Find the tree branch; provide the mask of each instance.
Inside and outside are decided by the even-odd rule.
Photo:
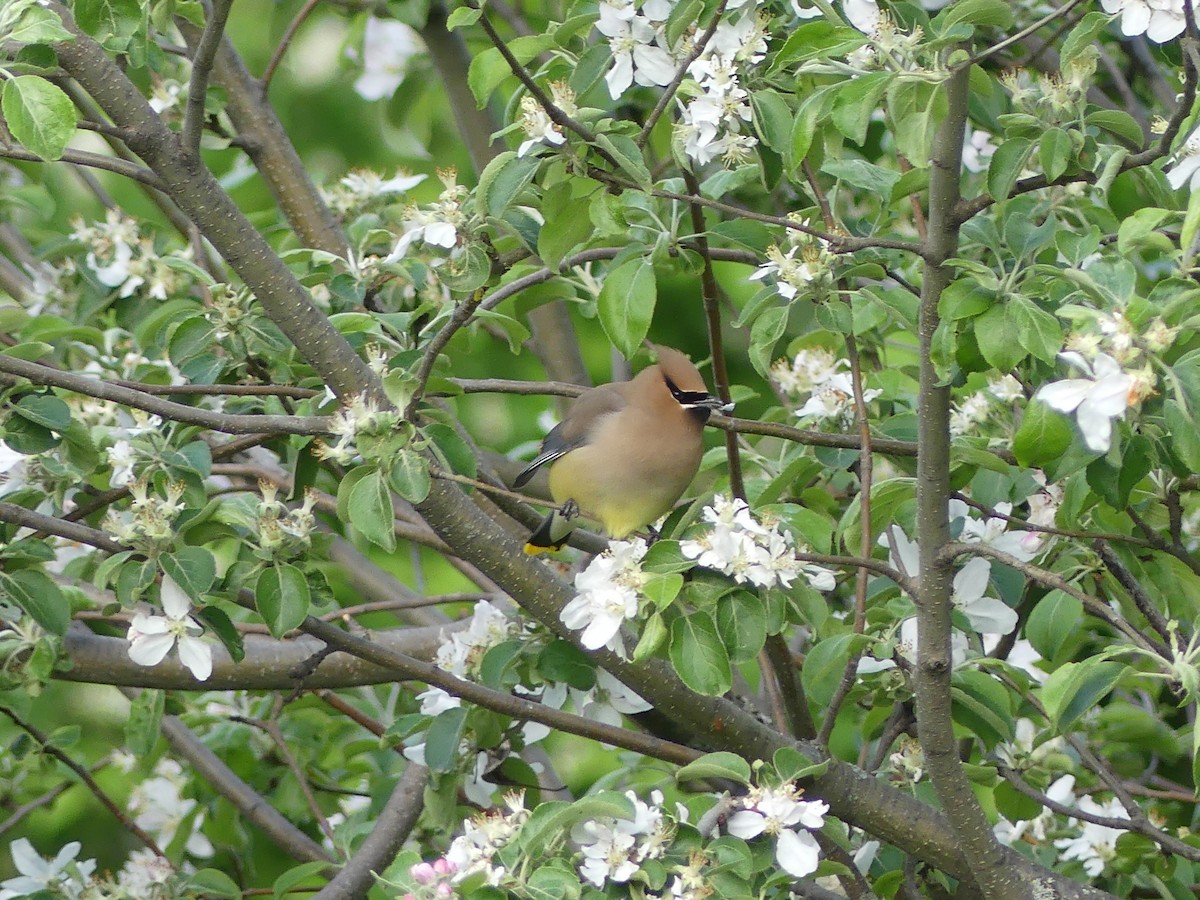
[[[206,113],[205,109],[208,83],[214,60],[222,39],[225,26],[233,0],[210,0],[210,13],[200,40],[195,49],[192,60],[192,69],[184,121],[182,126],[181,141],[183,153],[198,161]]]

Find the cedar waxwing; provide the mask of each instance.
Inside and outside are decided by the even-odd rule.
[[[563,547],[574,525],[569,521],[581,512],[597,519],[609,536],[619,539],[654,521],[670,510],[695,476],[703,453],[702,430],[712,411],[726,409],[720,400],[708,392],[702,377],[688,357],[669,347],[655,347],[659,362],[641,371],[632,381],[606,384],[588,390],[575,400],[562,421],[545,437],[539,454],[515,479],[514,486],[523,486],[540,466],[550,462],[549,483],[551,494],[561,508],[552,512],[527,540],[525,551],[531,554]]]

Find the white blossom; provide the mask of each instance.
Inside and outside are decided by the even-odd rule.
[[[174,875],[174,870],[170,862],[147,848],[133,851],[117,875],[117,884],[126,891],[130,897],[141,898],[148,898],[168,897],[167,886]]]
[[[1121,32],[1127,36],[1145,35],[1150,40],[1160,44],[1172,40],[1184,31],[1186,24],[1183,4],[1185,0],[1101,0],[1102,8],[1111,15],[1120,15]]]
[[[956,575],[953,581],[952,602],[966,617],[977,633],[1006,635],[1016,628],[1018,620],[1017,612],[998,598],[984,596],[989,585],[991,566],[989,560],[975,556]]]
[[[647,550],[646,541],[639,538],[632,541],[610,541],[608,550],[593,559],[587,568],[575,577],[576,597],[562,608],[559,619],[569,628],[582,631],[580,642],[588,649],[608,648],[623,655],[624,646],[620,633],[621,625],[638,614],[638,591],[646,579],[639,565]]]
[[[126,487],[134,481],[134,467],[137,457],[137,452],[131,443],[123,439],[116,442],[106,450],[108,461],[113,470],[110,482],[111,487]]]
[[[177,643],[180,661],[188,668],[197,680],[206,681],[212,673],[212,647],[198,637],[204,630],[191,615],[191,600],[169,575],[163,575],[160,600],[166,616],[150,615],[143,611],[136,613],[128,630],[127,639],[130,643],[128,654],[131,660],[140,665],[151,666],[159,664]]]
[[[655,22],[646,13],[635,10],[632,0],[605,0],[599,4],[599,17],[596,28],[608,39],[613,55],[613,65],[605,76],[611,97],[618,100],[633,83],[645,86],[666,86],[675,77],[676,65],[664,43],[666,39],[663,19]],[[655,7],[647,4],[654,13]]]
[[[829,591],[835,587],[836,581],[831,571],[813,563],[802,562],[798,557],[791,534],[775,525],[768,526],[756,521],[743,500],[718,495],[704,511],[703,517],[712,527],[697,536],[682,541],[679,548],[685,557],[696,560],[698,565],[731,575],[739,583],[749,582],[759,587],[789,586],[801,574],[816,590]]]
[[[43,858],[26,838],[17,838],[9,847],[14,866],[20,874],[16,877],[0,882],[0,897],[18,897],[36,894],[42,891],[53,891],[55,896],[77,898],[85,887],[96,865],[94,860],[74,861],[83,846],[76,841],[65,844],[52,859]]]
[[[729,834],[747,840],[766,834],[776,838],[776,860],[782,869],[795,877],[803,877],[815,871],[819,863],[819,846],[807,829],[820,829],[829,808],[824,801],[807,801],[800,799],[802,792],[792,784],[777,789],[761,788],[752,790],[742,801],[743,808],[729,817],[726,827]]]
[[[156,764],[153,775],[134,787],[127,802],[128,809],[137,825],[155,838],[158,844],[164,847],[170,845],[184,822],[190,820],[192,830],[186,842],[185,849],[192,856],[206,858],[214,854],[214,847],[200,829],[204,820],[204,812],[196,812],[197,800],[182,797],[182,790],[186,783],[180,765],[172,759],[164,758]]]
[[[634,808],[633,819],[609,818],[583,821],[572,827],[571,838],[578,846],[583,856],[580,866],[580,874],[599,889],[609,882],[621,884],[629,882],[639,869],[643,861],[661,856],[669,837],[669,828],[664,819],[662,807],[663,795],[659,790],[651,793],[652,803],[648,804],[638,799],[632,790],[625,793]]]
[[[962,157],[962,164],[969,172],[978,173],[986,170],[991,159],[997,148],[992,142],[990,133],[976,129],[965,136]]]
[[[362,56],[363,73],[354,82],[354,89],[364,100],[373,101],[390,97],[404,79],[411,59],[424,51],[424,44],[416,31],[404,23],[390,19],[379,19],[372,16],[368,18],[365,29]]]
[[[1112,421],[1122,417],[1133,401],[1134,378],[1125,372],[1112,357],[1099,352],[1091,362],[1075,350],[1058,354],[1061,359],[1084,372],[1087,377],[1068,379],[1052,383],[1041,388],[1035,396],[1052,408],[1063,413],[1073,413],[1088,448],[1095,452],[1104,453],[1111,447]]]
[[[1011,846],[1020,840],[1035,846],[1044,843],[1055,820],[1055,813],[1047,807],[1043,807],[1041,812],[1033,818],[1012,823],[1002,816],[993,827],[994,834],[1001,843]],[[1046,796],[1057,803],[1070,806],[1075,800],[1073,788],[1075,783],[1075,775],[1067,774],[1056,779],[1046,790]]]
[[[1163,171],[1172,188],[1178,190],[1186,184],[1190,190],[1200,187],[1200,127],[1196,127],[1176,153],[1170,167]]]
[[[596,684],[586,692],[571,687],[569,692],[577,714],[589,720],[616,726],[622,726],[622,716],[644,712],[652,708],[651,704],[604,669],[597,668],[596,673]]]
[[[875,0],[843,0],[843,12],[850,24],[858,30],[869,35],[874,33],[880,22],[881,15],[880,10]]]
[[[1096,877],[1102,873],[1107,862],[1116,856],[1116,841],[1125,832],[1121,829],[1085,822],[1078,837],[1054,840],[1054,846],[1062,851],[1060,860],[1079,860],[1089,876]],[[1089,796],[1083,796],[1078,803],[1078,809],[1083,812],[1114,819],[1128,819],[1128,814],[1120,800],[1114,797],[1104,804],[1097,803]]]

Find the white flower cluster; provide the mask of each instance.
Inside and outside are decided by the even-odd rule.
[[[482,661],[488,650],[508,639],[514,632],[513,623],[505,613],[486,600],[476,602],[472,617],[466,628],[449,632],[436,652],[435,661],[439,668],[461,679],[476,681]],[[424,715],[436,716],[445,710],[461,706],[461,699],[437,687],[431,687],[417,696],[421,701],[420,712]]]
[[[571,838],[581,850],[580,875],[598,888],[602,888],[608,883],[627,884],[639,870],[644,860],[661,858],[673,834],[673,827],[664,817],[662,806],[663,794],[656,790],[651,793],[651,805],[639,800],[632,790],[625,793],[634,808],[634,819],[610,818],[583,821],[572,827]]]
[[[1196,127],[1189,135],[1183,144],[1176,152],[1169,168],[1164,170],[1167,179],[1173,189],[1177,190],[1187,184],[1189,190],[1194,190],[1200,186],[1200,127]]]
[[[169,546],[174,541],[175,533],[172,523],[182,510],[184,505],[180,502],[184,489],[184,484],[174,482],[167,484],[165,498],[149,495],[148,483],[138,480],[128,486],[132,497],[129,512],[110,511],[105,521],[105,530],[115,540],[141,550],[150,552],[157,551]]]
[[[410,247],[418,241],[449,251],[452,259],[462,249],[459,245],[459,234],[467,223],[467,214],[463,207],[469,193],[466,187],[458,184],[456,169],[438,169],[437,175],[445,186],[437,201],[424,208],[414,205],[405,210],[402,233],[390,254],[385,258],[384,263],[392,263],[405,257]]]
[[[729,834],[749,841],[765,833],[776,838],[776,860],[782,869],[795,877],[804,877],[815,871],[819,863],[819,846],[809,830],[820,829],[824,824],[824,817],[830,808],[823,800],[807,801],[802,799],[803,791],[792,783],[776,788],[754,788],[737,802],[742,807],[727,819],[726,828]]]
[[[464,833],[453,840],[445,855],[443,867],[453,871],[452,881],[457,883],[479,872],[484,873],[486,883],[491,886],[498,886],[505,877],[506,869],[495,862],[495,855],[518,835],[530,815],[524,804],[524,792],[513,792],[504,795],[505,810],[480,815],[464,822]],[[436,872],[438,865],[436,861],[432,864]]]
[[[1079,836],[1071,838],[1062,838],[1054,841],[1054,846],[1062,852],[1060,858],[1064,860],[1078,860],[1091,878],[1102,874],[1107,863],[1116,857],[1116,843],[1125,830],[1084,821]],[[1077,806],[1080,811],[1097,816],[1115,819],[1129,819],[1128,813],[1118,798],[1114,797],[1104,803],[1098,803],[1086,794],[1078,800]],[[1075,826],[1079,822],[1072,817],[1070,823]]]
[[[179,282],[177,270],[165,264],[155,249],[151,238],[141,236],[136,222],[130,218],[123,217],[118,209],[108,209],[105,222],[88,225],[76,222],[71,238],[87,246],[86,262],[98,281],[106,287],[117,289],[119,298],[128,298],[140,289],[151,298],[165,300],[177,293]],[[191,259],[190,246],[171,251],[175,258]]]
[[[26,838],[17,838],[9,847],[14,866],[19,874],[0,883],[0,900],[34,895],[64,897],[76,900],[88,885],[96,866],[95,860],[75,861],[83,845],[76,841],[65,844],[52,860],[44,859]]]
[[[171,900],[175,895],[171,883],[176,872],[168,860],[146,848],[133,851],[117,875],[117,886],[121,892],[117,896],[130,898],[130,900]],[[108,893],[105,899],[111,898],[114,894]],[[90,896],[83,899],[90,900]]]
[[[157,666],[177,643],[180,661],[188,668],[197,680],[204,681],[210,677],[213,665],[211,645],[199,637],[205,630],[191,614],[191,600],[170,576],[163,574],[160,599],[165,616],[151,615],[146,608],[139,609],[131,622],[126,638],[130,643],[128,654],[132,661],[143,666]]]
[[[322,440],[315,441],[314,450],[318,457],[342,464],[352,462],[358,455],[356,440],[360,434],[383,434],[395,428],[399,421],[399,413],[394,410],[385,410],[375,401],[360,393],[350,398],[331,417],[330,433],[338,439],[333,446]]]
[[[169,758],[163,758],[155,765],[153,776],[143,781],[134,788],[127,803],[127,811],[134,816],[135,823],[153,837],[160,847],[167,847],[172,843],[180,827],[189,820],[191,831],[185,845],[187,853],[198,858],[208,858],[214,854],[214,847],[201,830],[204,819],[204,811],[194,812],[198,801],[182,796],[188,782],[179,763]]]
[[[761,523],[755,519],[746,503],[740,499],[717,495],[710,506],[704,508],[703,517],[712,526],[698,538],[681,541],[681,551],[685,557],[696,560],[699,565],[719,571],[731,576],[739,583],[749,582],[759,587],[790,587],[797,577],[803,576],[813,588],[823,591],[833,590],[836,584],[833,572],[815,564],[799,561],[791,532],[780,530],[778,523]]]
[[[333,212],[343,216],[359,211],[377,201],[405,193],[425,180],[427,176],[423,174],[411,175],[401,170],[391,177],[386,179],[378,173],[363,169],[356,169],[343,176],[332,189],[322,189],[322,196]]]
[[[733,167],[747,161],[758,140],[746,132],[752,119],[752,112],[747,91],[740,86],[739,79],[744,70],[761,62],[766,52],[765,29],[757,11],[758,2],[728,4],[738,11],[721,21],[700,56],[690,64],[688,71],[698,90],[698,95],[681,104],[679,132],[687,155],[701,165],[720,158],[726,167]]]
[[[613,65],[605,76],[611,97],[618,100],[633,83],[645,86],[666,86],[675,76],[675,61],[667,42],[665,24],[673,5],[671,0],[646,0],[638,10],[633,0],[604,0],[599,5],[599,17],[596,27],[608,39],[613,56]]]
[[[261,496],[258,506],[258,513],[253,523],[258,547],[267,558],[274,560],[288,560],[301,554],[311,545],[311,536],[316,526],[316,520],[313,511],[318,498],[317,492],[311,488],[305,491],[303,503],[291,510],[277,498],[278,486],[270,482],[259,480]]]
[[[518,148],[517,155],[522,158],[539,143],[555,146],[561,146],[566,140],[561,127],[552,121],[548,113],[532,95],[524,95],[521,100],[521,114],[517,122],[527,138]],[[578,113],[574,92],[566,81],[555,81],[550,83],[551,103],[566,115],[573,117]]]
[[[769,277],[775,281],[777,290],[781,297],[789,301],[808,295],[827,285],[831,278],[835,255],[830,251],[827,240],[790,228],[787,235],[787,248],[786,252],[775,243],[766,250],[767,261],[748,277],[750,281],[761,280]],[[803,219],[800,224],[807,226],[809,220]]]
[[[608,549],[593,559],[585,570],[576,576],[575,584],[578,594],[560,612],[560,621],[569,628],[582,631],[580,639],[584,647],[594,650],[604,646],[624,656],[625,650],[620,630],[625,621],[634,618],[639,610],[638,595],[647,578],[640,565],[648,549],[644,539],[637,538],[631,541],[610,541]]]
[[[973,557],[954,577],[951,602],[966,618],[974,631],[982,635],[1002,635],[1011,633],[1019,622],[1016,612],[999,598],[987,596],[991,574],[991,561],[982,557]],[[958,539],[965,543],[985,544],[1025,563],[1044,550],[1042,534],[1021,530],[1008,531],[1008,521],[998,515],[985,520],[972,517],[970,508],[960,500],[951,500],[948,512],[952,529],[961,528]],[[879,545],[888,548],[892,565],[907,578],[920,581],[919,546],[897,525],[893,524],[879,537]],[[916,663],[918,646],[916,617],[909,617],[900,623],[895,651],[911,663]],[[864,656],[859,663],[858,674],[868,674],[895,668],[895,662],[889,657]],[[951,629],[952,666],[957,667],[965,661],[968,648],[968,637],[956,629]],[[1040,501],[1040,515],[1053,521],[1055,502],[1046,494]],[[1011,512],[1012,503],[998,503],[995,510],[1005,516]]]
[[[998,841],[1010,847],[1020,841],[1035,846],[1045,843],[1048,839],[1050,831],[1055,824],[1055,813],[1047,807],[1043,807],[1040,813],[1030,819],[1023,820],[1013,823],[1001,815],[992,830]],[[1075,775],[1067,774],[1056,779],[1046,790],[1046,797],[1055,802],[1066,805],[1074,803]]]
[[[949,430],[952,437],[971,433],[977,425],[985,421],[994,409],[994,401],[999,401],[1008,408],[1025,396],[1020,384],[1010,373],[1000,378],[993,378],[984,390],[976,391],[955,405],[950,414]]]
[[[823,348],[810,348],[799,352],[789,366],[786,360],[778,360],[771,369],[771,376],[781,390],[790,395],[797,396],[812,392],[806,402],[796,413],[797,418],[832,419],[845,423],[853,419],[854,411],[853,383],[847,359],[835,359],[831,352]],[[863,389],[863,402],[870,402],[882,394],[880,389]]]
[[[425,51],[425,45],[416,31],[406,24],[392,19],[379,19],[371,16],[366,21],[362,53],[362,73],[354,82],[354,89],[364,100],[373,101],[391,97],[406,75],[411,59]],[[347,54],[353,58],[356,54],[350,49]]]

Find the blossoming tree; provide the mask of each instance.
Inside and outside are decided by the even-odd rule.
[[[306,892],[321,897],[1187,897],[1200,879],[1196,813],[1200,623],[1200,350],[1196,336],[1200,136],[1193,133],[1200,44],[1194,13],[1179,0],[1044,3],[731,0],[330,4],[244,0],[5,0],[0,6],[0,293],[0,845],[0,897],[155,898]],[[694,490],[652,533],[615,543],[583,528],[550,560],[520,552],[547,504],[545,488],[510,489],[550,413],[589,384],[647,364],[646,339],[687,349],[739,417],[718,416]]]

